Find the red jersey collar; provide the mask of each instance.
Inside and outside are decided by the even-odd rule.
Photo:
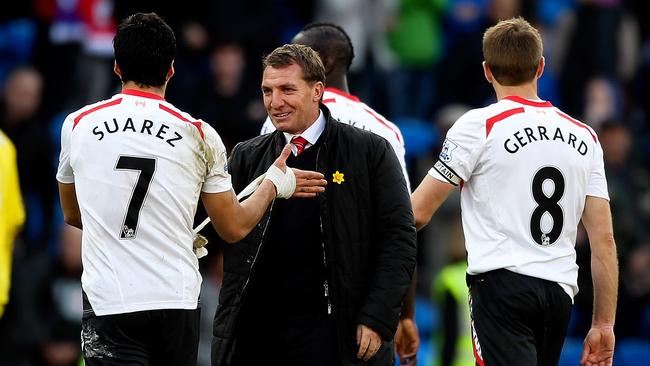
[[[344,97],[351,100],[358,102],[360,102],[360,99],[357,97],[353,95],[347,93],[343,91],[336,88],[330,87],[326,87],[325,90]]]
[[[520,104],[537,107],[553,107],[551,103],[547,101],[535,101],[526,99],[518,96],[512,95],[503,98]]]
[[[164,101],[165,99],[159,95],[152,93],[134,89],[123,89],[121,93],[122,94],[147,98],[151,99],[160,100]]]

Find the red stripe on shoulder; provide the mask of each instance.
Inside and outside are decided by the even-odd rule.
[[[397,139],[399,143],[403,143],[400,137],[400,135],[394,128],[389,125],[375,114],[373,111],[367,108],[362,108],[373,117],[381,124],[388,128],[389,129],[395,134]]]
[[[326,98],[328,99],[324,99],[323,102],[325,104],[332,103],[336,102],[336,99],[334,98]]]
[[[178,112],[162,104],[159,104],[159,108],[169,113],[179,119],[195,126],[198,130],[200,134],[202,139],[205,139],[204,133],[203,133],[201,125],[201,122],[197,121],[191,121],[183,116]]]
[[[98,110],[112,106],[120,104],[122,100],[122,98],[118,98],[107,102],[102,104],[97,105],[81,113],[76,117],[74,118],[73,129],[75,128],[82,118]]]
[[[491,130],[496,123],[502,121],[511,116],[517,114],[526,112],[523,107],[513,108],[514,109],[507,110],[494,116],[487,119],[486,126],[486,138],[490,134]]]
[[[559,111],[556,111],[558,115],[562,117],[577,126],[586,129],[590,134],[595,142],[597,142],[597,138],[596,136],[587,125],[584,124]]]

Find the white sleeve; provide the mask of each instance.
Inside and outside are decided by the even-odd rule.
[[[609,200],[608,190],[606,177],[604,168],[603,151],[599,142],[596,142],[594,146],[594,150],[592,166],[588,180],[587,185],[586,195],[591,196],[600,197]]]
[[[457,185],[462,181],[467,181],[471,176],[476,166],[479,157],[485,143],[485,121],[477,118],[468,117],[469,112],[456,121],[456,122],[448,132],[437,162],[430,170],[428,174],[437,179],[446,182]]]
[[[266,120],[265,120],[261,129],[260,134],[261,135],[267,134],[275,131],[276,129],[274,125],[272,123],[270,117],[267,116]]]
[[[230,174],[226,171],[227,159],[226,149],[220,137],[214,129],[206,123],[203,123],[203,128],[205,135],[205,139],[207,158],[207,172],[205,180],[202,187],[202,192],[209,193],[218,193],[230,190],[232,187]]]
[[[74,183],[74,175],[73,170],[70,164],[70,152],[71,136],[73,128],[73,121],[69,114],[62,125],[61,136],[61,146],[59,159],[59,163],[56,176],[57,181],[66,184],[70,184]]]

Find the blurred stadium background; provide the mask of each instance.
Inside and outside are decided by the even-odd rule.
[[[350,74],[351,91],[400,126],[404,135],[412,184],[416,186],[432,163],[446,130],[465,110],[495,101],[490,85],[482,79],[481,32],[497,20],[521,14],[542,31],[547,65],[538,94],[598,131],[603,145],[621,270],[617,324],[616,365],[650,365],[650,123],[650,2],[639,0],[289,0],[24,0],[5,2],[0,13],[0,128],[12,139],[17,149],[20,181],[27,212],[27,222],[15,243],[10,301],[0,322],[0,365],[79,365],[79,330],[81,314],[80,264],[80,231],[64,225],[58,208],[55,173],[58,156],[60,126],[65,115],[85,104],[111,96],[119,90],[119,79],[113,74],[112,39],[117,22],[135,11],[155,11],[165,18],[177,34],[176,74],[168,87],[167,100],[213,125],[229,147],[258,133],[265,115],[259,90],[261,55],[288,41],[305,24],[315,20],[337,22],[350,34],[357,54]],[[422,339],[419,365],[439,365],[443,339],[449,336],[449,311],[462,315],[465,304],[453,295],[464,287],[461,277],[443,276],[443,271],[463,266],[464,256],[458,197],[449,200],[419,237],[417,319]],[[582,339],[590,326],[592,294],[588,242],[583,232],[577,240],[580,289],[560,365],[578,365]],[[208,366],[211,326],[221,276],[219,248],[215,245],[201,262],[204,279],[202,298],[204,326],[199,364]]]

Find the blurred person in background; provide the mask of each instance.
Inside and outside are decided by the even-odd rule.
[[[557,72],[564,110],[571,115],[579,115],[584,110],[585,102],[584,95],[589,81],[594,77],[617,78],[619,82],[626,83],[632,78],[638,62],[639,38],[638,25],[634,17],[630,16],[625,10],[626,1],[618,0],[579,0],[576,5],[575,11],[571,12],[558,26],[556,37],[562,39],[560,46],[556,51],[553,62],[559,65]]]
[[[610,196],[612,216],[615,223],[614,231],[617,241],[617,247],[619,259],[624,262],[638,239],[645,237],[648,233],[646,228],[642,225],[643,221],[637,203],[642,189],[639,185],[638,174],[635,167],[629,159],[629,155],[632,147],[632,136],[628,128],[622,124],[608,120],[601,124],[599,131],[600,141],[603,149],[608,188]]]
[[[193,110],[205,117],[210,122],[214,128],[219,130],[227,151],[231,151],[235,144],[248,139],[257,135],[260,121],[264,119],[266,115],[263,104],[259,97],[259,89],[248,77],[248,67],[243,46],[235,42],[228,42],[214,46],[209,58],[210,75],[198,83],[198,94],[191,105]]]
[[[1,215],[0,222],[0,319],[3,316],[5,307],[9,300],[9,295],[11,280],[13,249],[16,236],[25,219],[25,214],[23,206],[19,182],[15,148],[10,139],[0,129],[0,211]]]
[[[314,19],[319,22],[337,23],[349,36],[355,48],[355,57],[348,73],[348,77],[351,81],[353,93],[382,113],[388,115],[390,103],[388,89],[388,77],[391,71],[395,68],[397,61],[390,49],[386,34],[394,25],[399,3],[399,0],[317,0],[315,6]]]
[[[469,292],[465,282],[467,267],[466,253],[462,240],[450,240],[449,251],[446,256],[451,260],[434,276],[432,295],[433,300],[440,308],[443,325],[435,339],[439,350],[437,359],[433,364],[437,366],[475,366],[472,345],[471,321],[469,306],[467,300]]]
[[[79,346],[79,335],[83,310],[81,281],[82,265],[81,257],[82,231],[69,225],[62,225],[60,229],[59,252],[50,265],[47,277],[43,279],[45,284],[43,292],[47,294],[41,306],[43,310],[42,318],[46,331],[46,339],[40,348],[41,358],[46,366],[73,366],[79,364],[81,357],[81,350]]]
[[[356,365],[366,362],[371,365],[389,365],[393,363],[393,339],[399,320],[402,303],[412,278],[416,256],[416,238],[406,184],[398,159],[387,141],[375,134],[335,121],[326,105],[321,103],[325,87],[325,67],[315,50],[300,44],[288,44],[277,48],[265,58],[261,88],[266,109],[277,131],[237,144],[227,165],[233,177],[233,186],[238,190],[267,169],[272,155],[290,141],[293,146],[288,162],[303,169],[316,169],[323,172],[328,181],[327,189],[314,197],[275,202],[258,227],[238,244],[224,248],[224,278],[215,319],[212,357],[214,366],[263,364],[269,361],[297,365]]]
[[[650,244],[641,242],[635,245],[630,254],[624,263],[624,271],[622,274],[622,285],[619,308],[620,310],[617,315],[617,335],[621,337],[631,337],[640,339],[645,338],[646,340],[650,339]]]
[[[409,117],[424,120],[430,119],[437,104],[437,79],[438,65],[443,55],[444,46],[442,30],[442,22],[447,0],[400,0],[396,17],[387,34],[390,49],[397,59],[398,64],[390,76],[390,114],[393,119]]]
[[[475,359],[478,364],[497,365],[557,365],[568,326],[573,298],[578,290],[575,239],[580,220],[584,224],[590,240],[594,289],[594,308],[591,328],[584,341],[581,364],[612,364],[615,340],[613,328],[615,321],[618,279],[618,269],[602,150],[594,131],[537,96],[537,80],[545,70],[540,33],[522,18],[512,18],[500,22],[486,30],[483,38],[484,76],[494,89],[498,102],[483,108],[471,110],[456,121],[448,133],[438,160],[412,195],[412,199],[417,228],[423,227],[455,187],[462,184],[461,199],[463,226],[468,254],[467,282]]]
[[[322,103],[328,107],[334,119],[339,122],[348,124],[354,127],[372,132],[386,139],[391,145],[400,163],[409,192],[410,184],[405,159],[405,153],[404,140],[398,127],[368,106],[355,96],[351,95],[348,87],[347,74],[354,58],[354,47],[346,32],[340,27],[332,23],[310,23],[303,27],[301,31],[292,38],[292,43],[306,45],[313,49],[319,54],[325,68],[325,77],[326,86],[323,93]],[[413,286],[409,292],[402,313],[396,337],[397,352],[401,359],[403,364],[409,365],[411,360],[415,360],[419,343],[418,331],[414,319],[414,308],[415,276]],[[272,133],[276,128],[269,116],[262,127],[261,134]]]
[[[11,72],[3,89],[3,94],[0,103],[0,127],[14,143],[16,148],[20,183],[27,215],[27,220],[22,235],[26,244],[24,250],[28,252],[32,250],[47,250],[53,238],[53,211],[55,202],[56,192],[53,188],[50,180],[53,174],[52,159],[52,144],[47,133],[44,132],[46,125],[39,112],[42,99],[43,81],[41,74],[29,65],[15,69]]]

